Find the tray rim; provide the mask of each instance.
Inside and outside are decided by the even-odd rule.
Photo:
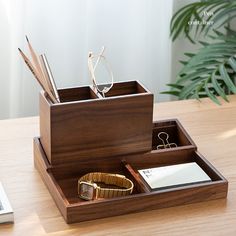
[[[61,103],[52,103],[50,99],[48,97],[46,92],[42,90],[40,93],[41,96],[44,97],[45,101],[46,101],[48,106],[51,108],[55,107],[55,108],[64,106],[68,105],[86,103],[95,103],[99,101],[105,101],[118,100],[128,98],[133,98],[141,96],[150,96],[154,97],[153,93],[148,89],[138,80],[131,80],[127,81],[122,81],[116,82],[113,84],[132,83],[136,83],[140,85],[145,91],[146,92],[132,94],[120,95],[113,96],[104,98],[98,95],[97,94],[98,97],[97,98],[74,101],[70,101]],[[92,85],[82,85],[84,86],[69,87],[65,87],[57,89],[59,90],[74,89],[85,88],[85,87],[90,89],[92,92],[96,94]]]
[[[211,199],[196,199],[194,198],[188,202],[180,204],[172,205],[174,206],[186,204],[196,202],[200,202],[213,199],[223,198],[227,198],[228,188],[228,182],[224,176],[220,172],[216,170],[214,166],[208,161],[198,152],[194,150],[207,165],[209,167],[220,177],[220,179],[212,182],[200,183],[191,184],[187,186],[178,187],[145,193],[140,193],[124,197],[115,198],[111,199],[104,199],[96,201],[91,202],[69,203],[57,181],[51,172],[52,168],[58,168],[56,167],[52,167],[48,162],[45,154],[41,145],[38,136],[34,140],[34,158],[35,166],[40,173],[49,191],[61,212],[67,223],[79,222],[99,218],[103,218],[105,217],[93,217],[92,215],[90,219],[82,219],[74,221],[70,219],[70,210],[74,214],[80,212],[80,209],[85,209],[83,208],[94,206],[99,208],[110,204],[112,205],[121,203],[125,201],[145,199],[145,198],[149,199],[155,197],[166,195],[180,194],[185,192],[192,191],[207,191],[203,189],[214,188],[218,189],[223,188],[222,192],[219,197],[216,192],[216,196],[212,198],[212,196],[208,197]],[[143,211],[138,209],[137,211],[125,212],[126,213],[113,214],[113,216]],[[41,160],[37,160],[37,155],[41,156]],[[157,207],[156,210],[163,207]]]

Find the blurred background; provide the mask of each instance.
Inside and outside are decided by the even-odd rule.
[[[173,13],[182,6],[193,1],[179,0],[103,0],[96,1],[88,0],[0,0],[0,119],[30,116],[38,115],[38,93],[40,88],[21,58],[17,49],[19,47],[29,55],[25,37],[27,35],[38,54],[46,53],[58,88],[91,84],[87,67],[87,56],[89,51],[99,52],[102,45],[106,46],[106,56],[112,67],[115,81],[138,80],[154,93],[156,102],[170,101],[170,95],[158,94],[167,89],[166,84],[174,81],[179,68],[178,60],[180,53],[194,46],[186,40],[180,38],[172,44],[170,37],[170,21]]]

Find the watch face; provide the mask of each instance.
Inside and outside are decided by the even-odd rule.
[[[87,200],[91,200],[94,199],[94,194],[96,190],[95,189],[94,185],[89,183],[83,182],[82,181],[79,185],[79,194],[80,198]]]

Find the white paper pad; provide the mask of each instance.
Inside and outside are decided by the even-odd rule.
[[[153,168],[138,170],[140,174],[148,184],[149,185],[151,189],[162,188],[170,187],[171,186],[184,185],[186,184],[202,182],[211,181],[210,177],[205,173],[197,163],[193,162],[189,163],[187,163],[167,166],[161,167]]]

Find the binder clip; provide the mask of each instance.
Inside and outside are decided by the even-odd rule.
[[[169,140],[169,135],[165,132],[160,132],[158,133],[158,137],[162,142],[162,144],[157,146],[157,149],[164,149],[177,147],[177,144],[175,143],[169,143],[168,138]]]

